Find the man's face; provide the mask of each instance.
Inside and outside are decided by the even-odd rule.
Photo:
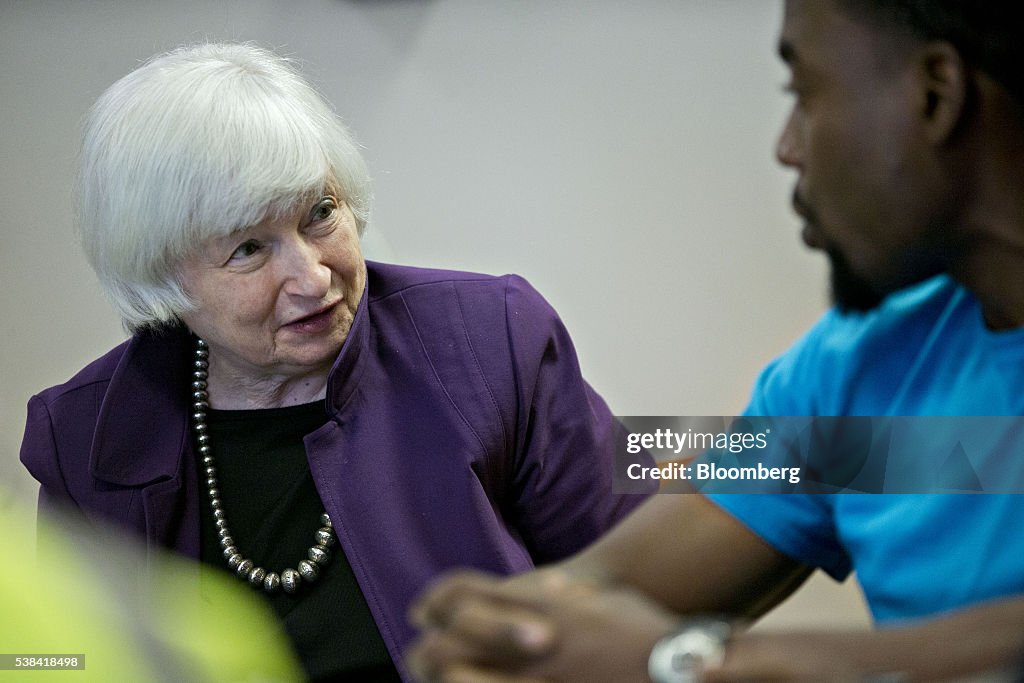
[[[842,12],[833,0],[787,0],[779,51],[792,73],[788,89],[796,99],[777,146],[778,160],[799,173],[793,200],[795,210],[804,218],[803,239],[811,247],[826,250],[832,261],[833,296],[840,308],[864,310],[874,307],[887,293],[943,271],[944,229],[936,205],[938,185],[920,124],[925,102],[911,47],[899,45],[899,39]]]

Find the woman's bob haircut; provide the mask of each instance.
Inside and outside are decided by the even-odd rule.
[[[184,47],[156,56],[105,90],[85,119],[77,193],[79,228],[84,250],[105,291],[130,333],[174,323],[194,305],[178,280],[179,264],[210,238],[226,235],[270,218],[287,215],[313,194],[330,190],[350,206],[361,234],[368,218],[371,197],[365,164],[355,142],[330,106],[282,56],[251,44],[204,44]]]

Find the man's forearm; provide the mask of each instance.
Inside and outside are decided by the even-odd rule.
[[[870,633],[871,645],[865,649],[865,665],[883,667],[887,661],[900,663],[899,669],[907,673],[912,680],[938,680],[998,670],[1019,670],[1024,660],[1024,597],[1015,597],[962,610],[918,625]]]
[[[655,496],[594,545],[559,565],[571,576],[588,579],[603,585],[628,587],[640,591],[678,614],[712,613],[751,618],[759,616],[786,597],[802,583],[811,570],[784,556],[729,515],[699,494],[666,494]],[[671,542],[666,542],[665,530],[674,530]]]
[[[905,627],[853,633],[789,632],[772,633],[758,632],[736,634],[727,645],[725,663],[706,677],[715,683],[766,679],[798,681],[840,680],[859,681],[927,681],[958,680],[991,673],[1011,672],[1019,675],[1024,658],[1024,598],[1015,598],[1004,602],[990,603]],[[1005,680],[1020,680],[1012,675]]]

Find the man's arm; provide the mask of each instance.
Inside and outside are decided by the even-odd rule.
[[[790,594],[812,571],[778,551],[729,514],[700,494],[664,494],[655,496],[610,533],[562,565],[563,570],[573,576],[589,577],[606,585],[619,585],[638,590],[675,613],[710,613],[749,618],[759,616]]]
[[[645,680],[647,657],[653,644],[677,625],[681,613],[710,612],[744,618],[761,612],[790,592],[808,572],[804,567],[782,555],[717,506],[698,494],[656,495],[594,546],[558,565],[503,581],[477,574],[457,574],[436,584],[413,609],[413,619],[425,632],[410,659],[414,668],[423,679],[457,680],[460,672],[475,676],[485,671],[514,675],[523,679],[610,681]]]
[[[426,629],[410,656],[414,669],[424,680],[466,683],[525,683],[565,681],[624,683],[632,681],[648,683],[647,656],[657,640],[677,626],[680,617],[635,591],[607,586],[578,575],[567,575],[561,567],[534,572],[502,582],[477,575],[459,575],[443,581],[417,607],[416,615]],[[724,663],[705,671],[702,679],[710,683],[737,683],[747,681],[872,681],[963,680],[967,676],[996,673],[1008,676],[988,680],[1018,680],[1024,664],[1024,595],[976,606],[908,626],[871,632],[831,633],[737,633],[727,645]]]
[[[727,683],[756,680],[801,681],[841,680],[856,681],[933,681],[952,680],[1019,681],[1024,670],[1024,596],[979,605],[905,627],[866,632],[842,633],[741,633],[729,644],[724,665],[706,673],[703,679],[710,683]],[[998,677],[978,679],[972,677],[994,675]]]

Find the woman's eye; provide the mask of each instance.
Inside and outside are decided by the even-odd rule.
[[[238,246],[229,259],[233,261],[250,257],[259,252],[261,245],[254,240],[247,240],[247,241]]]
[[[316,222],[326,220],[332,216],[337,207],[336,201],[330,197],[326,197],[316,204],[311,212],[310,217],[311,222]]]

